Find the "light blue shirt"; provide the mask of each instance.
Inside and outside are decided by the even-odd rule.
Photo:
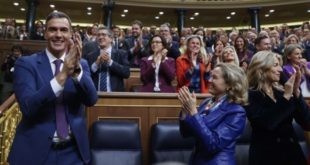
[[[109,64],[105,64],[108,65],[107,74],[107,92],[111,92],[111,87],[110,78],[109,67],[113,64],[113,60],[111,59]],[[111,45],[109,48],[105,49],[100,49],[100,54],[101,54],[105,51],[107,52],[110,58],[111,58],[112,49]],[[93,71],[94,73],[97,72],[98,68],[99,70],[100,64],[99,66],[94,62],[91,66],[92,73]],[[97,88],[99,92],[100,86],[100,78],[98,81],[98,88]]]

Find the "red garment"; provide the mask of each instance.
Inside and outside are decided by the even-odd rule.
[[[181,87],[185,85],[186,86],[188,87],[190,83],[190,79],[186,79],[185,75],[191,67],[192,64],[187,54],[184,54],[177,58],[176,63],[176,74],[178,83],[177,88],[177,93]],[[202,80],[200,84],[201,92],[202,93],[208,93],[208,88],[207,84],[208,84],[207,80],[205,80],[205,74],[206,68],[204,64],[200,62],[199,61],[200,69],[200,80]],[[207,70],[211,69],[210,68],[210,64],[208,64]]]

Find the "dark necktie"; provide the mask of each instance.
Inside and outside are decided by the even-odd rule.
[[[56,114],[56,125],[57,133],[58,137],[63,138],[63,139],[67,137],[69,132],[68,128],[68,124],[66,119],[65,108],[64,104],[63,103],[63,94],[61,94],[56,100],[55,108]],[[60,72],[60,68],[62,61],[63,60],[58,59],[53,62],[55,65],[55,72],[54,76],[55,76]]]
[[[107,91],[107,71],[101,71],[99,74],[99,81],[100,79],[99,84],[99,91]]]
[[[114,42],[115,40],[115,49],[118,49],[119,47],[118,38],[116,36]]]

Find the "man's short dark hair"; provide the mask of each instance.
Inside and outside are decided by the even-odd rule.
[[[122,29],[118,26],[112,26],[111,29],[114,30],[112,29],[117,29],[121,30]]]
[[[143,23],[142,22],[138,20],[134,20],[131,24],[132,25],[136,24],[139,25],[140,29],[144,28],[143,27]]]
[[[254,42],[255,45],[259,45],[261,42],[263,40],[270,37],[267,36],[260,36],[256,38]]]
[[[97,29],[97,33],[99,30],[106,30],[108,32],[108,36],[111,38],[113,38],[113,32],[110,28],[106,27],[100,27]]]
[[[62,12],[58,11],[56,12],[52,12],[46,17],[45,24],[46,30],[47,28],[48,21],[49,21],[54,18],[66,18],[68,21],[71,29],[71,22],[72,24],[70,17],[66,14]]]

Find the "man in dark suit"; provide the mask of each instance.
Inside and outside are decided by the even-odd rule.
[[[149,49],[147,48],[148,42],[148,40],[144,39],[143,40],[142,31],[143,25],[141,21],[136,20],[132,22],[132,36],[126,39],[125,40],[123,48],[125,50],[128,52],[128,58],[130,65],[130,67],[136,67],[134,68],[140,67],[140,63],[143,56],[144,57],[149,56]]]
[[[124,44],[124,39],[121,34],[122,31],[120,27],[116,26],[113,26],[112,28],[113,36],[114,34],[113,41],[113,48],[118,49],[122,49],[122,48]]]
[[[92,76],[93,80],[98,91],[105,91],[109,92],[120,91],[125,91],[123,79],[130,77],[130,70],[129,63],[127,59],[127,53],[123,50],[118,50],[112,47],[113,37],[113,33],[110,29],[102,27],[98,29],[97,34],[97,45],[100,45],[96,49],[85,56],[91,68]]]
[[[181,54],[179,50],[179,46],[178,42],[174,41],[173,40],[171,33],[170,23],[169,25],[169,23],[165,23],[160,26],[160,36],[164,37],[166,39],[167,45],[167,51],[168,49],[167,57],[170,57],[175,59],[176,60],[180,55]]]
[[[95,87],[91,79],[89,68],[85,60],[80,60],[81,52],[81,41],[79,36],[74,36],[78,39],[73,43],[71,39],[72,35],[71,22],[70,18],[65,14],[61,12],[53,12],[46,17],[46,30],[44,34],[47,44],[47,49],[29,56],[22,57],[17,60],[15,64],[14,77],[14,91],[23,116],[16,130],[16,133],[8,159],[10,165],[53,165],[51,164],[64,165],[72,164],[77,165],[83,165],[89,163],[90,159],[90,155],[84,111],[84,106],[91,106],[95,104],[97,100],[97,95]]]

